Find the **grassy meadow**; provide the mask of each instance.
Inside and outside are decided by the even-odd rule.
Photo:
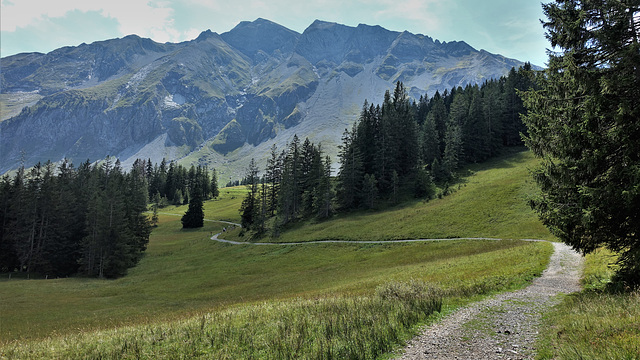
[[[299,246],[263,246],[222,244],[208,239],[228,224],[206,222],[203,229],[182,230],[179,216],[161,214],[145,256],[125,277],[114,280],[78,278],[39,280],[0,279],[0,358],[287,358],[375,358],[398,346],[416,331],[416,327],[481,296],[524,286],[545,269],[552,247],[549,243],[516,241],[464,240],[392,244],[311,244]],[[383,212],[348,214],[323,223],[299,225],[282,234],[281,240],[313,240],[330,238],[344,230],[347,239],[374,239],[448,237],[550,238],[526,206],[520,204],[532,186],[525,181],[526,167],[534,162],[528,153],[519,153],[495,161],[489,165],[475,168],[464,184],[452,195],[426,203],[418,201]],[[245,192],[242,188],[221,189],[221,198],[205,203],[205,218],[239,222],[238,208]],[[187,210],[184,206],[161,209],[164,214],[180,214]],[[320,233],[323,227],[330,230],[330,235]],[[395,223],[393,231],[385,228]]]

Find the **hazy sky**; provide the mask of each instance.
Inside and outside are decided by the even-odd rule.
[[[260,17],[268,19],[301,33],[316,19],[356,26],[360,23],[378,25],[390,30],[399,31],[407,30],[416,34],[424,34],[442,41],[464,40],[475,48],[544,66],[547,60],[545,49],[549,47],[539,20],[544,17],[540,3],[534,0],[282,0],[30,0],[1,0],[0,53],[2,57],[22,52],[47,52],[63,46],[71,46],[134,34],[161,42],[176,42],[193,39],[201,32],[208,29],[220,33],[230,30],[242,20],[252,21]]]

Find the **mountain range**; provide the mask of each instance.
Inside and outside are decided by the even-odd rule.
[[[24,53],[2,58],[0,65],[0,173],[16,168],[22,163],[28,166],[49,160],[56,161],[66,157],[75,161],[98,160],[110,155],[120,158],[124,167],[140,157],[157,163],[163,158],[214,167],[224,176],[221,180],[240,178],[249,158],[264,159],[273,143],[282,148],[295,134],[321,144],[328,154],[335,155],[343,131],[355,121],[366,98],[371,103],[380,103],[385,92],[401,80],[414,99],[453,87],[478,83],[507,74],[511,68],[523,65],[521,61],[475,49],[463,41],[441,42],[428,36],[387,30],[379,26],[360,25],[353,27],[317,20],[300,34],[263,18],[250,22],[242,22],[228,32],[219,34],[207,30],[191,41],[161,44],[135,35],[55,50],[49,53]]]

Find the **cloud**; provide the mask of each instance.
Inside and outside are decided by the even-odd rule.
[[[41,0],[16,0],[10,1],[2,0],[2,21],[0,29],[4,32],[14,32],[18,29],[30,26],[36,26],[41,22],[51,19],[61,18],[73,11],[78,11],[85,13],[92,11],[97,12],[106,18],[115,19],[119,25],[120,35],[135,34],[156,39],[160,41],[167,41],[180,40],[181,35],[179,31],[175,29],[172,16],[173,12],[169,2],[163,1],[137,0],[113,0],[109,1],[91,0],[59,0],[55,1]]]
[[[1,57],[23,52],[47,52],[63,46],[75,46],[83,42],[87,43],[116,37],[119,25],[115,19],[107,18],[95,11],[82,12],[78,11],[69,11],[63,17],[53,18],[46,17],[29,26],[17,27],[14,32],[3,31],[0,53]],[[74,24],[73,28],[68,27],[70,23]]]
[[[372,6],[379,9],[374,14],[376,21],[382,21],[392,19],[401,19],[406,21],[410,21],[420,26],[426,30],[434,30],[439,28],[443,25],[441,21],[442,3],[436,0],[378,0],[371,3]]]

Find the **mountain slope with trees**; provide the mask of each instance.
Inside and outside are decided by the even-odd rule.
[[[536,72],[527,64],[518,70],[512,69],[508,75],[482,84],[447,90],[441,95],[438,91],[430,100],[422,96],[418,102],[411,101],[403,83],[397,82],[393,92],[386,90],[382,104],[374,105],[365,101],[359,118],[350,130],[345,129],[338,156],[339,170],[334,185],[331,179],[331,158],[307,138],[302,144],[297,135],[280,153],[274,144],[262,176],[256,162],[252,159],[244,180],[249,190],[241,208],[243,228],[265,233],[265,223],[270,222],[274,237],[279,233],[278,228],[298,219],[309,218],[326,219],[334,212],[378,208],[378,204],[396,204],[409,193],[413,197],[429,200],[436,195],[436,183],[448,193],[449,184],[456,180],[456,172],[462,165],[482,162],[501,153],[504,148],[524,145],[519,135],[525,130],[519,115],[525,111],[517,92],[536,88]]]

